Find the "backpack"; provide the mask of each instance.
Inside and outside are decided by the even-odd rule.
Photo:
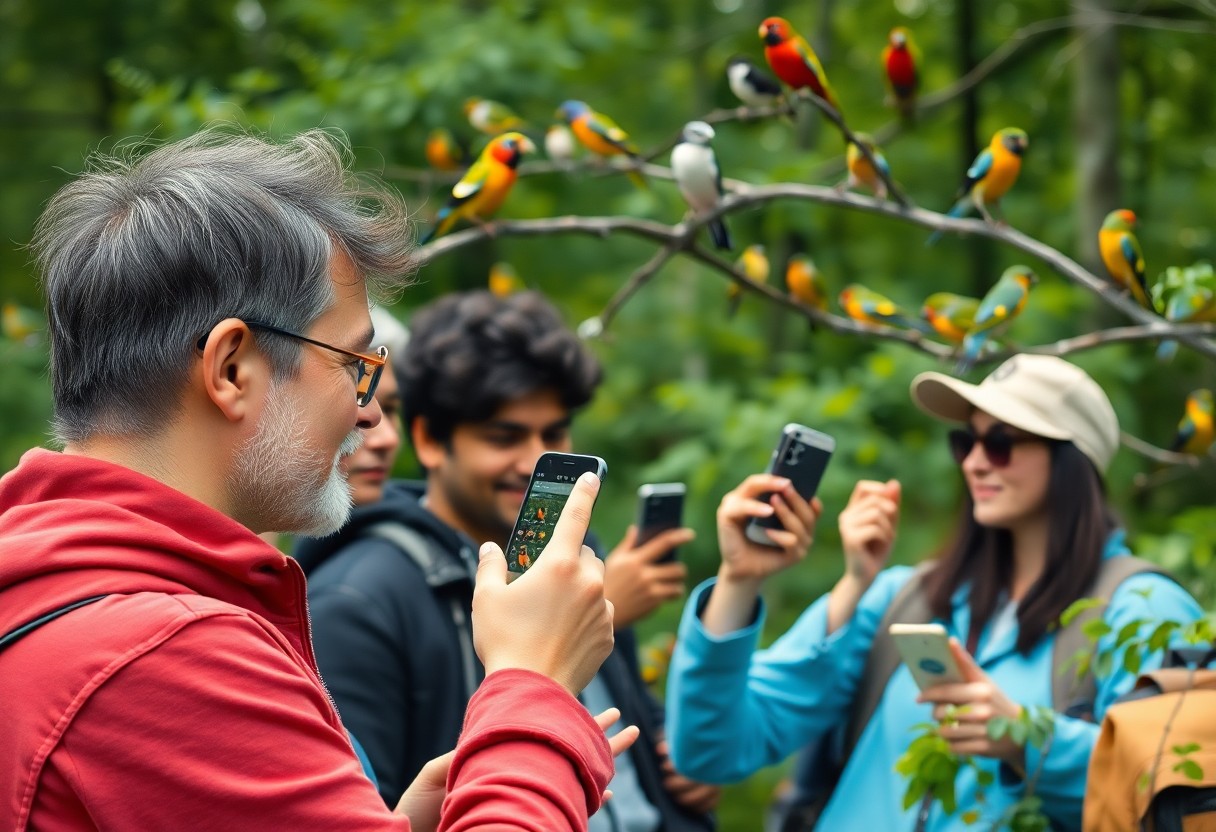
[[[890,678],[902,661],[887,631],[892,623],[929,623],[933,619],[923,587],[924,578],[936,565],[936,560],[919,563],[909,581],[898,591],[881,618],[847,721],[841,729],[815,740],[800,752],[789,782],[779,786],[764,826],[766,832],[806,832],[812,830],[828,801],[864,729],[877,708]],[[1052,652],[1052,707],[1058,712],[1093,721],[1093,705],[1096,695],[1096,681],[1091,671],[1077,681],[1065,668],[1076,653],[1090,646],[1083,629],[1086,622],[1101,615],[1102,608],[1092,608],[1080,614],[1057,633]],[[1168,574],[1155,564],[1129,555],[1104,558],[1092,585],[1084,596],[1109,600],[1124,580],[1143,573]]]
[[[1216,648],[1205,650],[1172,650],[1164,668],[1140,676],[1135,689],[1119,699],[1107,711],[1089,764],[1083,817],[1083,832],[1109,832],[1140,829],[1161,832],[1216,830],[1216,676],[1216,670],[1207,669],[1216,659]]]

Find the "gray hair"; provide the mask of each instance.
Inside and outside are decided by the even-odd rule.
[[[89,170],[53,196],[38,223],[32,244],[47,298],[56,438],[65,443],[98,435],[137,436],[154,434],[178,407],[200,337],[226,317],[256,320],[302,334],[334,303],[330,261],[339,251],[349,257],[375,297],[385,297],[407,284],[412,241],[408,213],[399,195],[378,181],[350,174],[351,151],[343,139],[315,129],[276,145],[256,136],[212,128],[178,142],[157,147],[141,159],[94,157]],[[296,340],[266,336],[261,345],[277,378],[291,377],[298,369],[300,346]]]

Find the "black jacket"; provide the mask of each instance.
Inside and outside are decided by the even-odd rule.
[[[335,700],[346,728],[363,744],[377,775],[381,796],[393,807],[424,763],[454,748],[462,725],[465,707],[484,672],[472,651],[470,615],[477,557],[475,544],[420,506],[424,483],[391,482],[381,502],[355,510],[348,525],[330,538],[301,541],[295,555],[308,574],[314,645],[321,674]],[[630,753],[646,796],[663,816],[662,832],[701,832],[714,829],[712,816],[690,814],[676,805],[665,792],[655,747],[662,729],[662,711],[641,681],[633,631],[617,631],[617,645],[599,673],[622,715],[622,724],[637,724],[642,732]],[[398,542],[416,550],[420,541],[428,544],[422,558],[405,554]],[[408,529],[407,538],[394,543],[394,526]]]

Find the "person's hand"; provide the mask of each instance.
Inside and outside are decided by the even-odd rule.
[[[472,611],[475,648],[488,674],[506,668],[528,669],[549,677],[575,695],[585,687],[613,648],[613,606],[604,596],[604,565],[583,542],[599,485],[598,477],[590,473],[582,475],[574,486],[547,545],[533,566],[508,586],[506,561],[500,546],[489,542],[482,545]]]
[[[789,480],[769,474],[751,475],[723,497],[717,512],[717,525],[722,562],[719,574],[720,581],[757,581],[788,567],[803,559],[812,543],[815,526],[822,509],[822,503],[816,498],[808,502],[797,493]],[[774,516],[780,520],[784,529],[766,529],[765,533],[777,546],[759,544],[747,538],[745,531],[750,519]],[[766,494],[772,494],[767,501],[763,499]]]
[[[659,559],[676,546],[688,543],[696,536],[690,528],[681,528],[664,531],[640,546],[636,545],[637,527],[631,525],[621,543],[607,556],[605,564],[604,593],[614,607],[614,627],[621,629],[647,616],[662,603],[680,597],[685,590],[686,566],[680,562],[658,563]]]
[[[1007,697],[1003,691],[987,676],[955,638],[950,638],[950,649],[965,680],[961,683],[950,683],[936,685],[922,692],[916,701],[935,703],[933,718],[944,723],[939,733],[950,743],[951,752],[961,756],[982,756],[1001,760],[1020,773],[1024,772],[1024,748],[1009,739],[1008,733],[999,740],[993,741],[988,737],[987,724],[994,717],[1001,716],[1013,719],[1020,715],[1022,708]]]
[[[857,483],[846,507],[839,515],[838,522],[846,565],[846,574],[856,580],[861,587],[868,587],[883,568],[892,550],[897,531],[900,511],[901,487],[899,481],[891,480],[885,483],[863,480]]]
[[[660,761],[664,788],[676,803],[691,812],[702,814],[712,811],[717,805],[720,797],[721,789],[717,786],[691,780],[678,773],[670,759],[668,742],[662,738],[656,745],[656,751]]]
[[[452,751],[425,764],[417,776],[403,794],[396,807],[396,812],[407,816],[410,820],[411,832],[433,832],[439,827],[441,806],[446,795],[446,780],[456,751]]]

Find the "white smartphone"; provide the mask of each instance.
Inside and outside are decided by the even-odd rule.
[[[796,423],[790,423],[785,426],[770,459],[768,473],[788,478],[796,491],[802,498],[809,500],[814,497],[835,447],[835,440],[831,436]],[[776,548],[777,544],[766,534],[765,529],[782,529],[781,523],[775,514],[764,518],[753,518],[745,528],[745,536],[753,542]],[[773,494],[767,492],[758,498],[767,503]]]
[[[898,652],[909,669],[918,686],[922,691],[933,686],[946,683],[961,683],[963,678],[949,646],[949,639],[946,629],[940,624],[902,624],[896,623],[889,626],[889,633]]]

